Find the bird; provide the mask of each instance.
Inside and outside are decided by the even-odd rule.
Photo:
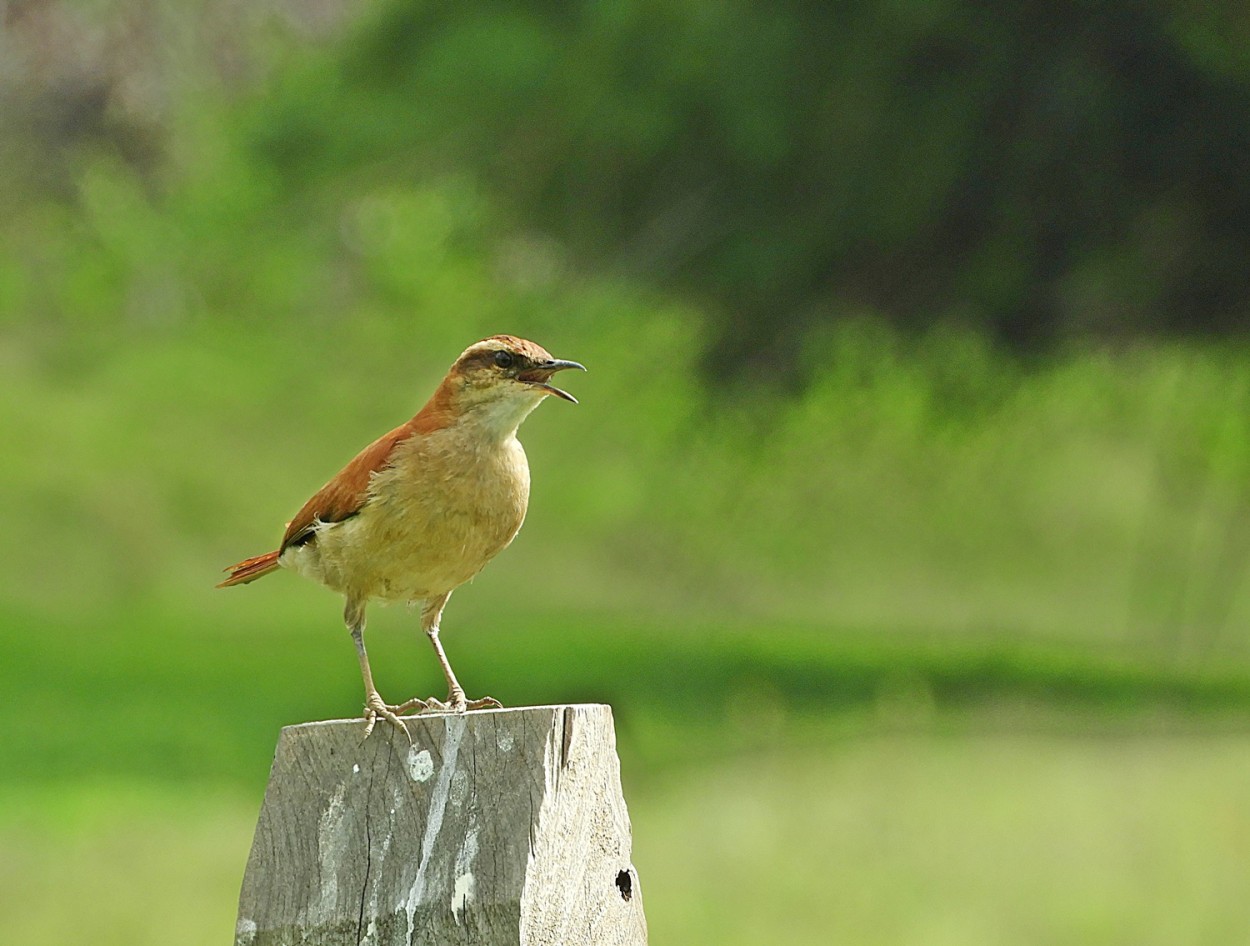
[[[574,396],[550,383],[553,375],[567,369],[586,370],[581,363],[555,358],[535,342],[506,334],[492,336],[470,345],[459,355],[426,404],[410,419],[367,445],[299,509],[275,550],[230,565],[218,588],[247,584],[284,567],[344,595],[344,621],[354,643],[365,690],[365,739],[381,718],[408,732],[399,717],[412,711],[463,712],[502,705],[492,697],[468,700],[440,642],[440,621],[452,591],[478,574],[519,532],[527,511],[530,488],[529,462],[516,434],[521,423],[548,396],[576,403]],[[420,607],[420,626],[431,643],[449,688],[446,700],[413,698],[399,705],[385,703],[375,686],[364,641],[366,606],[371,602],[405,602]]]

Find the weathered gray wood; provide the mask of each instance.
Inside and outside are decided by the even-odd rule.
[[[282,729],[241,892],[235,946],[474,944],[478,946],[643,946],[647,941],[638,877],[631,863],[630,824],[621,791],[611,708],[603,704],[493,710],[407,718],[412,745],[392,726],[381,724],[366,741],[360,719],[312,723]]]

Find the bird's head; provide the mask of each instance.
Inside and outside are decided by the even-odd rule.
[[[574,396],[549,383],[554,374],[565,369],[587,370],[580,363],[555,358],[542,347],[530,341],[508,335],[496,335],[478,342],[466,349],[451,367],[441,389],[450,400],[456,414],[463,418],[474,418],[505,434],[512,433],[526,416],[547,396],[555,396],[577,404]]]

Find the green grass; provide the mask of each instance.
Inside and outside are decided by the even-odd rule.
[[[1079,726],[1119,730],[1189,719],[1191,726],[1227,725],[1250,711],[1250,673],[1240,670],[1185,669],[1164,661],[1022,642],[905,638],[840,629],[785,626],[668,625],[602,616],[553,615],[496,622],[447,621],[444,639],[461,677],[475,693],[491,693],[510,705],[552,702],[608,702],[615,706],[624,754],[644,773],[705,763],[782,740],[808,745],[880,725],[926,730],[964,719],[1042,721],[1055,714]],[[273,578],[268,589],[207,593],[200,613],[133,608],[121,619],[53,623],[10,613],[7,626],[39,629],[5,641],[7,700],[0,709],[0,785],[59,784],[85,778],[173,785],[240,787],[259,793],[278,727],[312,719],[356,716],[362,699],[354,656],[329,595],[313,593],[299,612],[289,605],[298,584],[287,591]],[[382,692],[394,700],[439,693],[440,675],[427,643],[415,631],[415,617],[402,609],[380,609],[369,636],[375,675]],[[255,613],[285,599],[287,606],[266,620]]]
[[[141,944],[201,944],[231,942],[239,885],[259,804],[241,795],[204,792],[185,787],[175,790],[99,780],[88,775],[81,781],[38,790],[10,789],[3,792],[5,813],[0,831],[0,881],[6,893],[0,900],[0,939],[10,942],[45,945],[80,942],[137,946]]]
[[[731,945],[773,942],[875,946],[934,946],[979,944],[1129,946],[1243,942],[1250,934],[1250,857],[1250,742],[1245,735],[1178,738],[1162,736],[979,735],[963,731],[941,735],[863,734],[831,741],[819,750],[757,750],[696,770],[637,780],[625,769],[637,864],[652,941]],[[90,941],[105,946],[190,945],[229,942],[241,878],[259,799],[252,794],[116,783],[0,790],[0,941],[34,944]]]
[[[1246,736],[1204,739],[1028,737],[1017,736],[883,737],[845,741],[812,756],[751,754],[645,795],[633,806],[637,860],[653,938],[669,942],[762,943],[851,943],[872,946],[943,946],[947,944],[1115,944],[1234,943],[1250,935],[1246,849],[1250,839],[1250,766]]]

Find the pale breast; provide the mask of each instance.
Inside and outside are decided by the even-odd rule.
[[[291,565],[341,592],[392,601],[418,600],[446,593],[473,577],[514,538],[524,519],[529,495],[529,471],[523,448],[515,438],[491,444],[468,444],[451,433],[426,436],[398,448],[390,466],[372,477],[368,500],[357,515],[338,523],[322,524],[304,562],[292,559]]]

